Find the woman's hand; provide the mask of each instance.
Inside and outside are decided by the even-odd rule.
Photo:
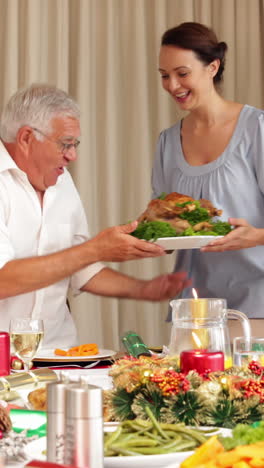
[[[245,219],[239,218],[229,218],[229,223],[236,228],[222,238],[211,242],[206,246],[200,249],[204,252],[218,252],[230,250],[236,250],[249,248],[254,247],[258,245],[264,245],[264,229],[256,228],[248,223]]]

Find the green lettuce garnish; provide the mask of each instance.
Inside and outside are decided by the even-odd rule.
[[[152,221],[150,222],[143,222],[138,225],[136,229],[131,235],[132,235],[138,238],[148,240],[155,240],[161,237],[173,237],[177,236],[176,230],[168,223],[160,221]]]
[[[239,445],[246,445],[255,443],[260,441],[264,441],[264,421],[260,421],[257,428],[250,425],[244,424],[239,424],[233,429],[232,433],[232,437],[219,437],[223,446],[226,450],[230,450],[234,448]]]

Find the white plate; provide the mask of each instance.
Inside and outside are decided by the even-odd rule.
[[[38,459],[36,460],[46,461],[46,450],[47,441],[46,437],[42,437],[40,438],[32,441],[27,444],[24,450],[26,455],[28,459],[29,460]]]
[[[46,461],[46,452],[47,438],[45,437],[41,437],[41,438],[34,440],[25,446],[25,453],[28,459],[28,460],[35,459],[39,460]],[[108,422],[110,423],[104,423],[104,429],[106,432],[110,432],[115,431],[119,423],[114,423]]]
[[[180,468],[180,464],[176,463],[172,463],[174,464],[171,464],[163,468]]]
[[[159,238],[154,242],[167,250],[193,249],[197,249],[205,246],[212,241],[224,237],[222,236],[187,236],[185,237],[169,237]]]
[[[180,463],[193,453],[193,451],[186,452],[178,452],[158,455],[154,455],[119,457],[104,457],[104,468],[163,468],[167,466],[167,468],[178,468]],[[26,454],[29,460],[33,459],[46,460],[46,456],[42,453],[46,450],[46,436],[33,441],[28,444],[25,449]],[[232,434],[232,429],[216,428],[214,434],[218,433],[224,436],[228,436]]]
[[[67,356],[56,356],[54,353],[54,349],[45,349],[46,348],[39,350],[39,351],[36,356],[35,355],[34,361],[56,362],[71,362],[90,361],[103,360],[104,358],[108,358],[115,355],[116,351],[111,350],[107,349],[99,349],[99,353],[95,355],[85,356],[73,356],[75,357]],[[67,351],[66,348],[65,351]]]
[[[194,452],[192,450],[187,452],[178,452],[166,454],[156,455],[145,455],[126,457],[104,457],[104,468],[163,468],[169,463],[175,463],[175,467],[189,456]]]
[[[186,458],[194,452],[190,451],[189,452],[175,453],[166,454],[158,455],[138,456],[128,457],[104,457],[104,468],[163,468],[166,464],[175,462],[176,463],[180,463]],[[36,459],[46,461],[46,455],[42,452],[46,451],[46,445],[47,441],[45,436],[29,443],[25,449],[26,456],[28,457],[28,460]]]
[[[164,468],[167,464],[171,464],[169,468],[178,468],[179,464],[195,452],[193,451],[187,451],[183,452],[177,452],[165,454],[157,455],[138,456],[124,457],[104,457],[104,468]],[[231,429],[221,428],[215,428],[214,432],[210,433],[210,435],[220,434],[224,436],[229,436],[233,433]],[[214,429],[211,427],[200,427],[200,429],[208,430]]]

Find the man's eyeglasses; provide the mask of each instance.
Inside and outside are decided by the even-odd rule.
[[[74,143],[67,143],[62,140],[58,139],[58,140],[53,139],[40,130],[32,127],[32,129],[40,134],[49,140],[56,143],[59,147],[61,152],[64,154],[65,154],[73,148],[76,150],[80,143],[80,141],[76,139]]]

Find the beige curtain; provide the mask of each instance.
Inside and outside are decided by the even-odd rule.
[[[157,60],[160,38],[165,30],[183,21],[198,21],[213,27],[221,40],[227,41],[229,48],[223,93],[227,98],[264,108],[264,58],[263,54],[264,34],[264,0],[0,0],[0,38],[1,50],[0,103],[1,107],[17,88],[37,81],[52,83],[70,92],[80,102],[82,117],[82,142],[79,160],[72,166],[71,171],[84,203],[92,235],[107,226],[119,224],[135,218],[145,208],[151,193],[150,181],[152,162],[157,138],[160,131],[180,118],[174,104],[162,89],[157,71]],[[137,330],[149,345],[167,344],[171,326],[165,323],[167,304],[155,304],[132,301],[101,298],[82,294],[70,302],[78,325],[81,341],[97,341],[101,347],[118,349],[120,345],[120,336],[128,329]],[[117,269],[137,277],[148,278],[171,270],[175,259],[173,254],[164,259],[155,259],[112,265]]]

